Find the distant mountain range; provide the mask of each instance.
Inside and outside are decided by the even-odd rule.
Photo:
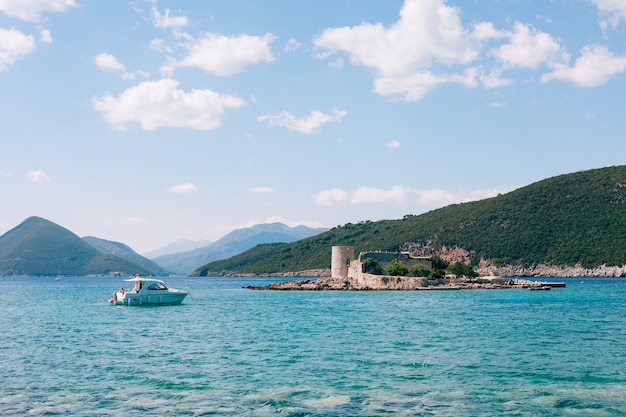
[[[303,226],[290,227],[282,223],[268,223],[235,230],[218,240],[206,246],[188,251],[154,257],[152,260],[165,269],[174,273],[189,274],[200,266],[215,261],[231,257],[263,243],[291,243],[329,230],[322,228],[311,228]]]
[[[185,252],[204,247],[209,245],[213,242],[209,240],[198,240],[180,239],[164,247],[143,254],[146,258],[153,259],[162,256],[176,253]]]
[[[153,275],[166,275],[167,271],[156,263],[145,257],[138,254],[127,245],[119,242],[110,241],[94,237],[88,236],[81,239],[88,243],[102,253],[115,256],[123,259],[139,266],[148,271]]]
[[[166,253],[152,260],[138,254],[126,244],[106,240],[91,236],[81,238],[70,231],[48,220],[35,216],[29,218],[0,237],[0,276],[17,275],[52,276],[59,274],[69,276],[96,275],[165,275],[171,273],[188,274],[199,266],[212,261],[230,257],[261,243],[284,242],[291,242],[323,232],[328,229],[314,229],[302,226],[291,228],[279,223],[257,225],[249,228],[235,230],[214,243],[207,241],[179,241],[151,253]],[[195,245],[209,243],[199,248]],[[182,252],[170,252],[181,248]]]

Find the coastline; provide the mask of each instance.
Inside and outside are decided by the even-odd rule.
[[[572,266],[535,265],[528,267],[513,266],[476,268],[475,271],[481,275],[496,275],[508,277],[556,277],[565,278],[576,277],[599,278],[603,277],[612,278],[617,278],[626,277],[626,265],[620,266],[608,266],[604,264],[594,268],[585,268],[578,266]]]
[[[474,278],[445,278],[433,279],[418,277],[406,277],[363,274],[357,277],[329,277],[314,279],[274,282],[266,286],[247,286],[246,289],[254,290],[311,291],[385,291],[389,290],[400,291],[457,290],[488,289],[549,289],[553,287],[565,287],[565,283],[533,281],[522,279],[505,278],[497,276]]]
[[[572,266],[533,265],[529,267],[513,266],[476,268],[475,271],[482,276],[496,276],[516,278],[522,278],[526,277],[531,278],[570,278],[574,277],[587,278],[621,278],[626,277],[626,265],[620,266],[608,266],[605,264],[594,268],[585,268],[578,266]],[[331,268],[297,271],[270,273],[244,274],[226,271],[214,272],[209,276],[232,277],[266,277],[289,278],[331,278]]]

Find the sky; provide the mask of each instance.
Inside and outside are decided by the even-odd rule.
[[[181,239],[214,241],[235,229],[271,222],[329,228],[350,223],[400,218],[453,204],[493,197],[553,176],[625,163],[626,147],[626,0],[318,0],[312,1],[258,0],[0,0],[0,235],[32,216],[44,217],[78,234],[126,243],[141,255]]]

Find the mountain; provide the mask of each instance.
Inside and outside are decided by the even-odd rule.
[[[119,273],[129,275],[137,273],[144,274],[151,274],[150,270],[120,257],[110,254],[101,252],[85,241],[70,231],[54,223],[39,217],[29,217],[23,222],[0,237],[0,275],[55,275],[59,273],[63,275],[83,275]]]
[[[312,237],[288,244],[271,246],[263,245],[231,258],[207,264],[196,270],[194,275],[206,275],[212,272],[229,271],[240,273],[267,273],[329,268],[332,245],[349,245],[355,247],[355,254],[366,251],[385,250],[395,251],[401,248],[416,248],[427,254],[455,251],[465,254],[467,259],[475,265],[482,261],[525,267],[540,264],[592,268],[603,265],[616,266],[626,265],[626,166],[615,166],[561,175],[543,180],[503,195],[479,201],[452,205],[419,215],[407,215],[398,220],[364,221],[355,224],[349,223]]]
[[[310,228],[305,226],[289,227],[282,223],[268,223],[235,230],[218,240],[205,247],[185,252],[160,256],[152,259],[166,270],[183,274],[188,274],[201,265],[217,260],[227,258],[247,250],[261,243],[285,242],[289,243],[318,234],[328,229]]]
[[[145,258],[154,259],[160,256],[182,252],[185,252],[200,248],[207,246],[213,242],[206,240],[196,240],[180,239],[166,246],[144,254]]]
[[[153,275],[167,275],[167,273],[164,269],[154,262],[138,254],[127,245],[119,242],[110,241],[90,236],[88,236],[81,239],[86,242],[102,253],[115,256],[124,259],[137,265],[148,271]]]

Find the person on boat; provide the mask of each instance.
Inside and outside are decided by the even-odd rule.
[[[119,293],[124,294],[125,292],[124,286],[123,288],[122,286],[119,290]]]

